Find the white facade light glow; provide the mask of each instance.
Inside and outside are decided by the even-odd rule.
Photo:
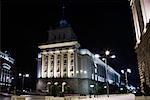
[[[84,74],[88,73],[86,72],[88,71],[84,71]]]
[[[60,53],[60,51],[58,50],[56,51],[54,52],[56,53]]]
[[[80,70],[81,74],[83,71],[84,70]]]
[[[113,84],[113,80],[108,80],[109,84]]]
[[[92,84],[89,86],[92,88],[95,86]]]
[[[123,89],[124,88],[120,88],[121,92]]]
[[[73,49],[69,49],[68,52],[73,52],[74,50]]]
[[[76,71],[76,73],[79,73],[79,71]]]
[[[107,86],[104,86],[104,88],[107,88]]]
[[[50,85],[51,83],[52,82],[48,82],[47,85]]]
[[[58,82],[55,82],[54,85],[58,85]]]
[[[127,69],[127,72],[131,73],[131,69]]]
[[[103,61],[105,61],[105,58],[102,58]]]
[[[76,71],[76,73],[79,73],[79,71]]]
[[[68,83],[64,82],[63,81],[62,85],[66,85]]]
[[[41,58],[41,53],[39,53],[38,56],[38,58]]]
[[[99,54],[95,54],[95,57],[98,58],[101,56]]]
[[[107,55],[111,54],[109,53],[111,52],[107,50],[105,53]]]
[[[6,77],[6,79],[9,79],[9,77]]]

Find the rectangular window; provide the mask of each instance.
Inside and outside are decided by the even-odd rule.
[[[74,60],[72,59],[71,61],[71,65],[74,65]]]

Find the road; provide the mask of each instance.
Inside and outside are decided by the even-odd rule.
[[[0,95],[0,100],[11,100],[11,97],[1,96]]]

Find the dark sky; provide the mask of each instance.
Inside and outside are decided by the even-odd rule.
[[[68,21],[71,25],[73,29],[77,36],[82,48],[88,48],[91,52],[96,53],[103,55],[105,50],[111,50],[112,54],[114,54],[118,57],[115,59],[110,59],[109,64],[120,73],[120,70],[127,67],[132,69],[132,74],[129,75],[129,83],[135,85],[139,82],[138,79],[138,75],[136,59],[136,54],[134,53],[135,39],[133,23],[132,19],[132,15],[130,9],[128,0],[64,0],[65,6],[65,16]],[[32,77],[36,77],[36,59],[38,51],[38,43],[43,43],[46,39],[47,35],[47,31],[48,31],[50,27],[56,27],[59,21],[62,16],[60,0],[2,0],[1,5],[2,9],[1,16],[2,25],[1,29],[2,37],[2,51],[6,50],[10,52],[10,53],[16,60],[16,65],[18,72],[23,71],[27,73],[30,73]]]

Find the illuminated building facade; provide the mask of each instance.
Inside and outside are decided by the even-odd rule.
[[[98,58],[88,50],[86,49],[79,49],[80,45],[77,40],[75,34],[72,29],[65,20],[61,20],[60,23],[60,27],[56,29],[52,30],[49,31],[48,42],[37,47],[41,50],[40,51],[38,55],[38,59],[37,78],[38,76],[37,85],[37,90],[43,91],[45,90],[48,92],[52,92],[52,86],[57,85],[59,88],[61,92],[70,93],[76,93],[85,94],[94,93],[97,86],[101,83],[105,83],[106,79],[106,65],[103,61]],[[113,69],[109,66],[108,67],[108,75],[109,83],[111,84],[115,84],[119,85],[120,81],[120,75]]]
[[[14,59],[10,57],[7,53],[4,53],[0,51],[0,92],[3,91],[4,92],[8,92],[9,89],[12,85],[12,81],[14,78],[13,74],[14,70]]]
[[[135,30],[136,36],[136,50],[138,62],[138,67],[140,76],[141,86],[140,85],[141,89],[141,92],[146,93],[150,92],[150,0],[130,0],[130,4],[132,11],[134,23]]]

